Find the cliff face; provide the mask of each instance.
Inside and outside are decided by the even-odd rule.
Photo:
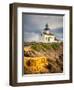
[[[27,74],[33,74],[31,73],[35,74],[39,73],[37,74],[42,73],[62,73],[63,71],[63,43],[62,42],[60,43],[51,43],[53,44],[45,43],[38,43],[33,42],[29,43],[25,43],[24,46],[24,73]]]

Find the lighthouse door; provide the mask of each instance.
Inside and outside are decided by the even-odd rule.
[[[48,41],[50,41],[50,37],[48,37]]]

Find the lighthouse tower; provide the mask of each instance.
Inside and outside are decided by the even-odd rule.
[[[41,41],[45,43],[49,43],[56,42],[54,34],[53,35],[50,31],[50,27],[49,29],[48,24],[46,24],[44,29],[41,35]]]

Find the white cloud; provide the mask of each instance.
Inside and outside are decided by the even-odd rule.
[[[54,29],[58,28],[63,27],[63,16],[55,15],[25,15],[24,13],[23,17],[24,25],[29,26],[29,28],[37,28],[38,31],[38,29],[42,29],[46,26],[44,25],[48,23],[49,24],[49,28]],[[24,27],[24,29],[25,29],[25,28]]]
[[[48,23],[49,27],[51,30],[50,30],[54,35],[60,39],[62,39],[63,38],[63,16],[57,15],[36,15],[32,14],[34,15],[27,14],[23,14],[23,25],[24,37],[24,41],[29,41],[27,42],[35,41],[39,42],[40,33],[43,32],[44,29],[46,24]],[[60,32],[60,28],[62,28],[62,31],[61,29],[62,32]]]
[[[30,42],[35,41],[39,42],[39,34],[38,33],[30,32],[24,32],[24,41]]]

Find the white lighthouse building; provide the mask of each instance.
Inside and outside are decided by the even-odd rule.
[[[48,24],[46,24],[44,30],[41,35],[41,42],[47,43],[58,42],[58,41],[54,35],[54,33],[53,35],[50,31],[50,27],[49,29]]]

